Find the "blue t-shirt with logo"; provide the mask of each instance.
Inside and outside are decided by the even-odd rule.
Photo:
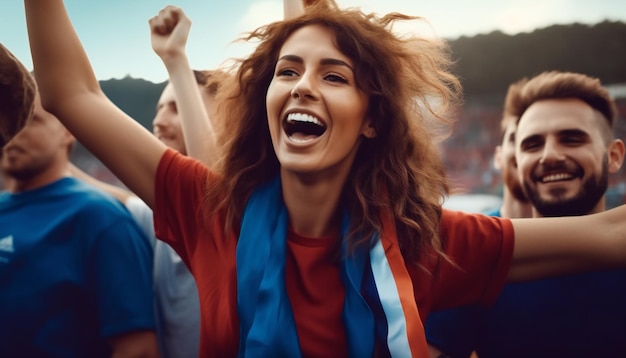
[[[107,340],[114,336],[138,330],[153,330],[155,326],[152,293],[152,254],[149,241],[125,208],[113,198],[72,178],[64,178],[46,186],[19,194],[0,193],[0,356],[41,357],[100,357],[111,356]]]

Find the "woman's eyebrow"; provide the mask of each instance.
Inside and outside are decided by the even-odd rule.
[[[342,60],[331,58],[324,58],[320,60],[320,64],[325,65],[337,65],[344,66],[348,68],[352,71],[354,72],[354,70],[352,66],[351,66],[346,62]],[[284,60],[299,63],[303,63],[303,59],[301,57],[294,55],[285,55],[281,57],[280,56],[279,61]]]

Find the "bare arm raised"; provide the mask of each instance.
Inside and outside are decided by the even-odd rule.
[[[306,7],[311,6],[318,3],[322,3],[331,8],[337,8],[337,3],[333,0],[283,0],[283,7],[284,19],[290,19],[299,16],[305,12]]]
[[[186,54],[185,49],[191,25],[191,21],[179,7],[167,6],[149,21],[152,47],[156,54],[160,57],[168,72],[170,82],[176,94],[177,107],[182,120],[182,130],[188,155],[197,159],[209,166],[213,165],[218,158],[218,135],[212,118],[210,118],[203,103],[200,91]]]
[[[293,18],[298,16],[304,13],[304,1],[302,0],[283,0],[283,10],[284,18],[287,19]]]
[[[62,0],[25,0],[25,8],[29,38],[35,73],[44,107],[57,116],[79,141],[83,144],[135,193],[152,207],[154,202],[154,181],[159,161],[166,147],[139,124],[114,105],[102,92],[87,56],[69,18]]]

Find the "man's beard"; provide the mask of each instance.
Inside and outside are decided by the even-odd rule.
[[[606,156],[603,160],[601,176],[596,180],[595,176],[588,178],[583,184],[579,192],[572,198],[547,201],[541,199],[537,191],[535,191],[524,181],[524,188],[528,198],[538,212],[545,217],[573,216],[577,216],[589,214],[595,207],[605,194],[608,187],[608,159]]]
[[[10,168],[2,169],[2,174],[8,178],[14,179],[20,181],[26,181],[32,179],[38,175],[43,171],[38,168],[32,168],[21,168],[18,170]]]
[[[19,164],[5,163],[0,158],[0,170],[1,174],[8,178],[14,179],[18,181],[26,181],[30,180],[39,175],[44,171],[50,166],[50,162],[41,160],[31,160],[27,163],[17,163]]]

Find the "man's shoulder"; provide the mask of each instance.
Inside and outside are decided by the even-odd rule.
[[[96,221],[106,225],[107,220],[122,220],[133,219],[127,208],[121,202],[111,195],[80,180],[73,178],[65,178],[65,183],[64,194],[67,208],[73,208],[75,212],[81,219],[89,222]]]
[[[80,180],[73,178],[66,178],[67,182],[66,184],[67,194],[73,197],[76,201],[84,203],[86,205],[93,205],[97,207],[101,206],[104,207],[111,207],[116,209],[123,208],[123,205],[115,197],[104,191],[90,185]]]

